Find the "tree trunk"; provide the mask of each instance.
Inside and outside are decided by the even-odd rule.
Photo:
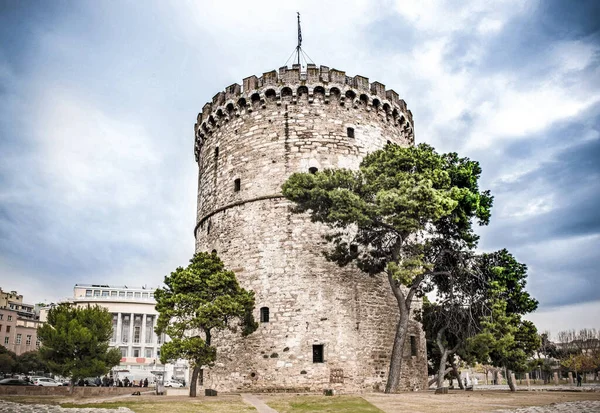
[[[404,346],[408,329],[409,315],[409,310],[400,307],[400,319],[397,325],[393,348],[390,363],[388,378],[385,389],[385,393],[390,393],[397,392],[398,390],[400,380]]]
[[[516,387],[514,382],[512,379],[512,371],[508,369],[506,369],[506,376],[507,382],[509,386],[511,392],[516,392]]]
[[[454,360],[453,358],[450,363],[451,363],[452,369],[456,378],[458,382],[459,387],[461,390],[465,390],[465,388],[461,379],[460,376],[458,369]]]
[[[448,352],[444,351],[442,354],[438,368],[437,387],[437,388],[441,388],[443,387],[444,377],[447,371],[445,367],[447,362]]]
[[[73,379],[70,381],[69,390],[69,394],[72,395],[73,395],[74,391],[74,386],[75,382]]]
[[[428,385],[429,388],[430,386],[438,381],[439,373],[439,371],[433,378],[429,380]],[[452,370],[451,368],[446,368],[443,373],[443,377],[444,376]]]
[[[198,375],[201,368],[200,366],[197,366],[193,369],[190,385],[189,397],[196,397],[197,395],[197,391],[196,391]]]

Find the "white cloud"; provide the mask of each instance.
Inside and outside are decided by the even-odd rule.
[[[39,111],[36,117],[44,127],[34,131],[39,157],[39,166],[44,172],[44,179],[48,189],[60,197],[64,196],[64,201],[69,208],[80,209],[89,208],[93,209],[130,208],[144,202],[149,192],[153,192],[148,177],[157,178],[161,164],[160,151],[149,135],[144,125],[111,118],[88,102],[70,95],[64,90],[48,89],[38,101]]]
[[[524,317],[533,322],[536,326],[539,333],[549,331],[555,340],[558,332],[572,329],[579,330],[585,328],[593,328],[600,329],[600,322],[598,317],[600,314],[600,301],[594,301],[585,303],[568,305],[535,312]]]

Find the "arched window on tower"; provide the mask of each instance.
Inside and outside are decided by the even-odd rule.
[[[316,167],[311,167],[308,169],[310,174],[316,174],[314,173],[318,172],[318,168]]]
[[[269,309],[268,307],[261,307],[260,310],[260,322],[263,323],[268,323],[269,321],[270,314]]]

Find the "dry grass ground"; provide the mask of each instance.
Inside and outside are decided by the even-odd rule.
[[[465,392],[456,390],[447,395],[435,395],[431,392],[416,392],[387,395],[379,393],[360,395],[347,395],[337,396],[277,394],[270,395],[262,394],[258,397],[280,413],[455,413],[470,413],[491,412],[502,409],[515,409],[520,407],[539,406],[570,401],[591,400],[600,400],[600,392],[557,392],[539,391],[533,392],[485,391]],[[162,396],[144,395],[142,396],[120,396],[107,399],[77,399],[65,397],[31,396],[2,396],[2,399],[22,403],[49,404],[59,404],[65,407],[97,407],[110,408],[127,407],[137,413],[189,413],[193,412],[220,413],[257,412],[254,408],[244,403],[239,395],[220,395],[216,397],[205,397],[191,398],[184,396]]]
[[[4,396],[0,399],[15,402],[33,404],[59,404],[63,407],[98,408],[111,408],[126,407],[137,413],[196,413],[200,411],[206,413],[256,412],[255,408],[244,403],[238,395],[225,395],[216,397],[203,397],[191,398],[184,396],[123,396],[106,400],[96,399],[92,400],[68,398],[69,397]]]
[[[590,400],[600,400],[600,392],[572,392],[522,391],[514,393],[507,391],[478,391],[472,392],[452,391],[447,395],[436,395],[431,392],[420,392],[389,395],[381,394],[371,394],[362,396],[386,413],[470,413],[491,412],[501,409],[513,409],[532,406],[540,406],[571,401]]]
[[[340,396],[328,396],[306,395],[291,396],[279,395],[261,395],[261,399],[271,407],[281,413],[306,413],[310,412],[329,413],[338,413],[342,412],[355,413],[383,413],[382,411],[366,401],[359,396],[346,395]]]

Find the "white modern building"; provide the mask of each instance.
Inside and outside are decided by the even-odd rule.
[[[160,348],[167,338],[164,334],[159,336],[154,331],[158,317],[158,313],[155,308],[154,289],[142,287],[114,286],[95,284],[76,284],[74,288],[73,303],[79,306],[92,305],[98,305],[105,308],[112,314],[113,334],[110,341],[110,345],[119,349],[122,355],[121,362],[117,370],[132,376],[140,376],[151,371],[165,370],[165,378],[187,379],[188,371],[187,363],[183,362],[164,365],[160,364]]]

